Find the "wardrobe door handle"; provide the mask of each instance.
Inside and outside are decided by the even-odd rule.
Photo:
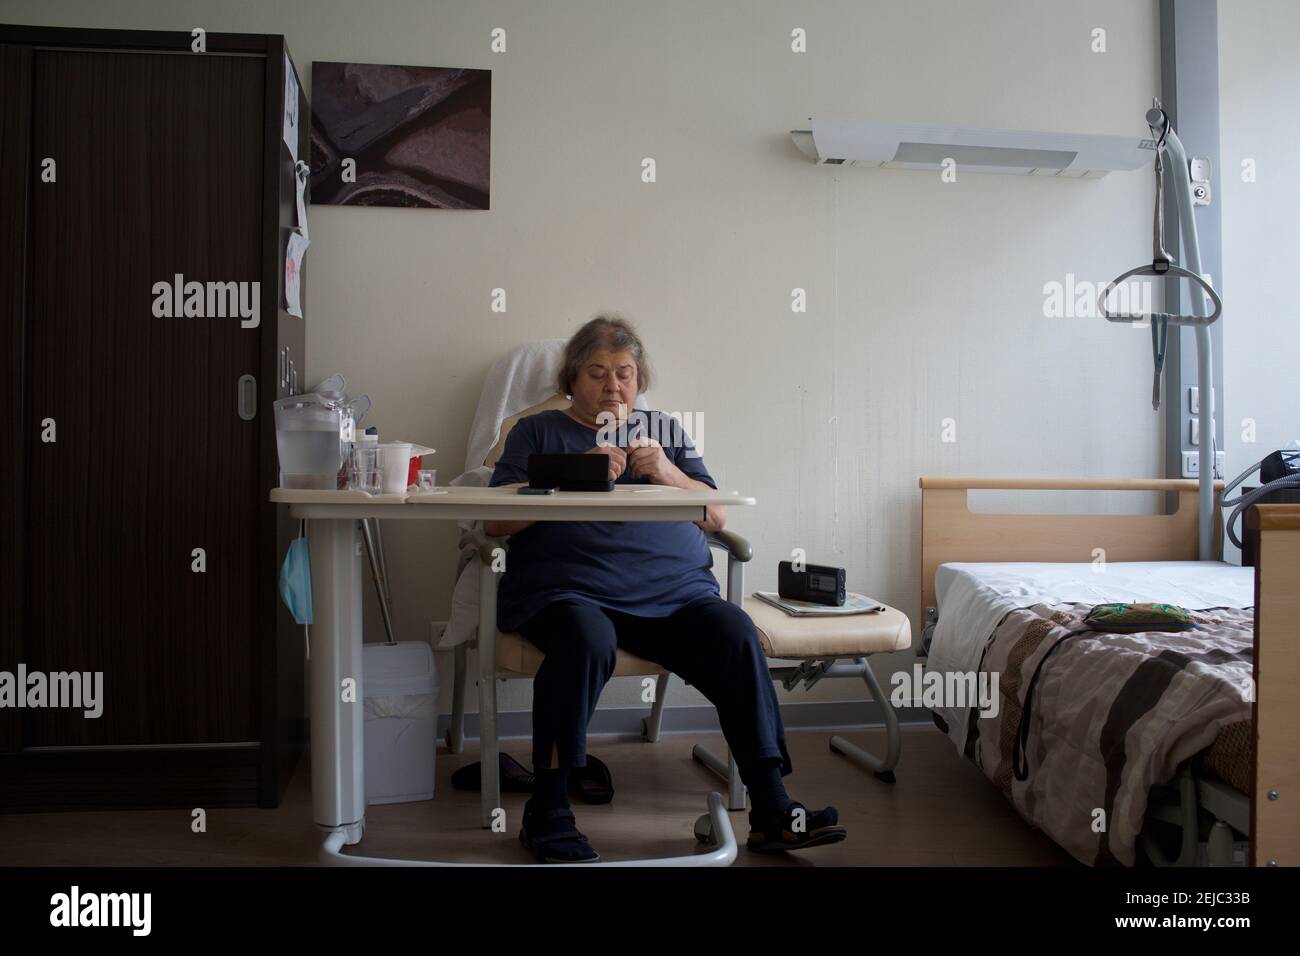
[[[257,408],[257,399],[256,395],[257,387],[255,377],[249,374],[239,377],[237,389],[237,406],[239,417],[246,422],[255,419]]]

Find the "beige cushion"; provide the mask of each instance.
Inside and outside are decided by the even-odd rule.
[[[887,607],[883,612],[829,617],[796,618],[752,596],[745,596],[744,608],[756,625],[764,651],[769,658],[848,657],[909,649],[911,643],[910,620],[900,611]]]
[[[499,669],[530,675],[536,674],[545,655],[525,638],[515,632],[500,632],[497,639],[497,665]],[[660,675],[667,672],[663,666],[647,661],[621,649],[617,653],[616,667],[612,677]]]
[[[505,419],[502,423],[500,434],[497,442],[489,452],[484,460],[484,464],[489,467],[494,467],[503,452],[510,429],[522,418],[548,410],[568,408],[571,403],[569,399],[562,395],[556,394],[542,402]]]

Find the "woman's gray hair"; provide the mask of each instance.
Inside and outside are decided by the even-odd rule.
[[[568,396],[573,395],[573,382],[594,351],[601,349],[615,352],[626,351],[632,354],[636,363],[638,383],[638,394],[649,390],[651,379],[651,372],[647,353],[643,343],[631,324],[619,316],[599,315],[586,323],[568,340],[556,383],[559,393]]]

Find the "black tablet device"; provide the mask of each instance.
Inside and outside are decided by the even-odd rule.
[[[609,479],[609,456],[597,454],[531,454],[528,458],[528,472],[529,486],[535,488],[556,488],[562,491],[611,491],[615,483]]]

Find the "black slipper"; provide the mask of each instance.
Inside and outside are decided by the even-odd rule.
[[[752,810],[749,815],[751,830],[747,840],[747,848],[759,852],[776,852],[809,848],[839,842],[847,838],[847,830],[838,824],[838,812],[833,806],[812,812],[796,801],[779,817],[766,817],[760,820]],[[800,833],[794,830],[794,813],[795,809],[802,809],[806,815]]]
[[[534,791],[535,775],[527,770],[513,758],[504,752],[498,752],[498,759],[500,788],[502,792],[530,793]],[[481,761],[476,761],[456,770],[451,777],[451,784],[455,789],[478,792],[481,788]]]
[[[543,863],[586,863],[599,861],[599,854],[592,848],[585,835],[577,830],[575,817],[571,808],[567,806],[538,809],[531,798],[525,805],[522,828],[519,837],[521,844]]]
[[[614,792],[611,773],[607,765],[597,757],[588,753],[586,766],[571,769],[569,773],[569,791],[587,804],[607,804],[611,802]]]

